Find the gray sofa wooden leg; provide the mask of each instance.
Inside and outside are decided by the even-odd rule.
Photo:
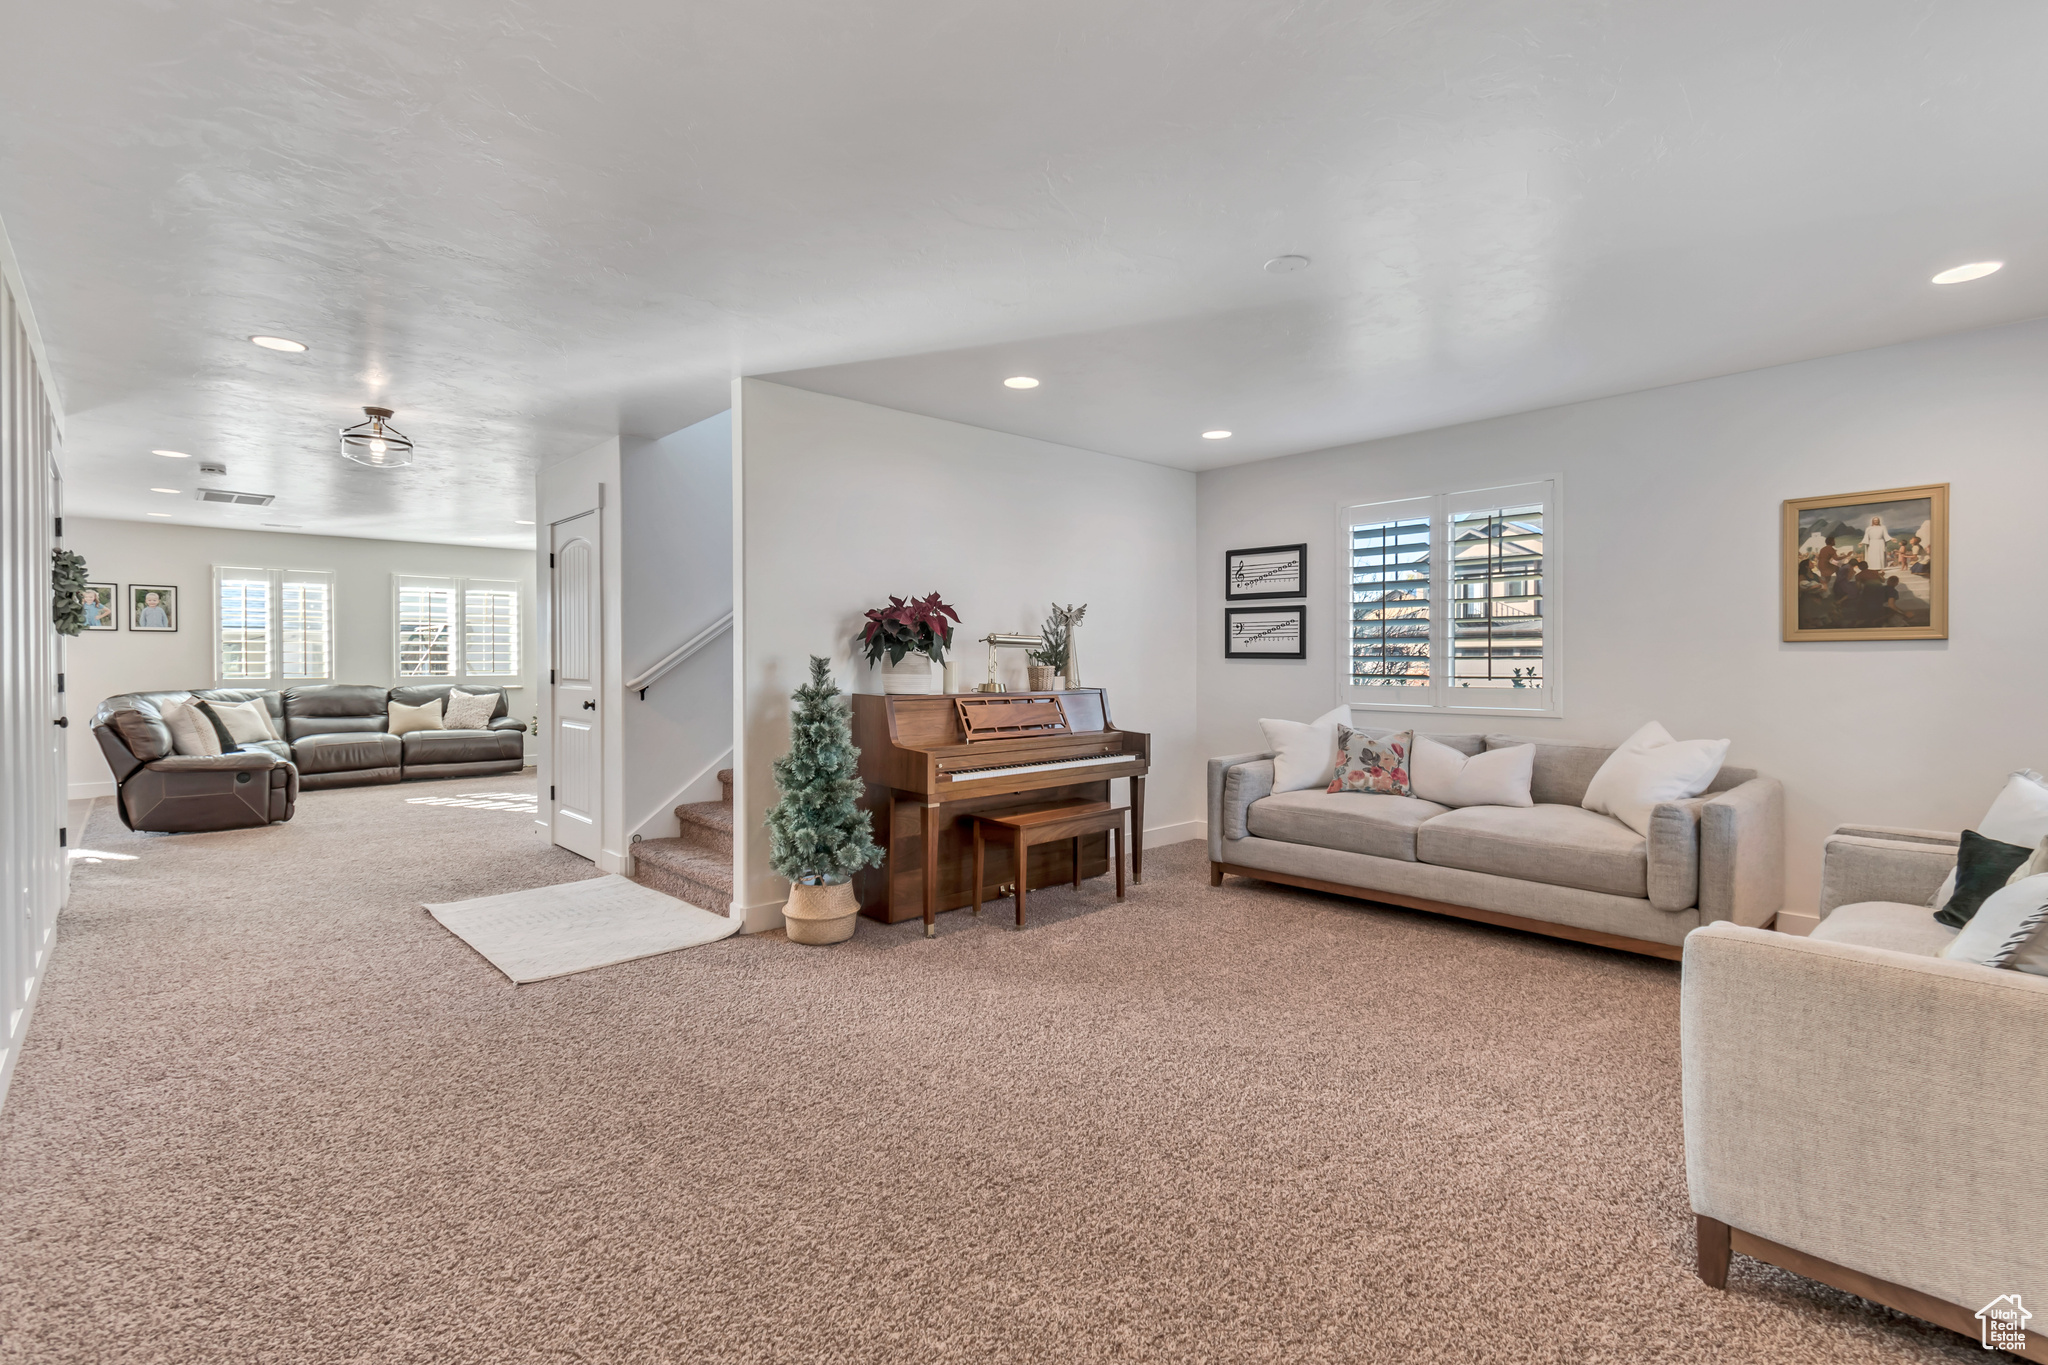
[[[1696,1213],[1697,1271],[1700,1279],[1714,1289],[1725,1289],[1731,1259],[1731,1238],[1729,1224]]]

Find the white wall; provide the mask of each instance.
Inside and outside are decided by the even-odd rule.
[[[732,417],[728,411],[656,441],[628,440],[622,443],[624,612],[623,661],[628,678],[636,676],[733,610]],[[718,799],[717,770],[729,764],[733,746],[733,652],[730,632],[712,641],[649,687],[644,700],[635,692],[625,695],[625,793],[627,833],[652,838],[676,835],[675,804]]]
[[[1731,737],[1730,761],[1783,779],[1788,808],[1788,912],[1814,911],[1823,834],[1844,820],[1954,830],[1976,822],[2011,768],[2048,768],[2048,708],[2041,700],[2048,645],[2048,601],[2040,590],[2043,547],[2030,525],[2048,496],[2048,323],[2033,323],[1830,358],[1206,473],[1200,479],[1200,746],[1205,755],[1260,749],[1259,716],[1311,719],[1338,699],[1332,612],[1343,556],[1334,526],[1337,509],[1357,503],[1563,474],[1564,714],[1560,719],[1431,717],[1422,730],[1488,730],[1612,743],[1653,717],[1682,737]],[[1779,518],[1782,499],[1936,482],[1952,484],[1950,640],[1786,644],[1779,638]],[[1310,657],[1303,664],[1223,660],[1223,553],[1230,548],[1304,540],[1311,544]]]
[[[112,794],[114,785],[89,727],[99,702],[112,694],[215,686],[213,566],[322,570],[335,575],[335,682],[395,685],[393,573],[517,580],[522,590],[521,673],[506,683],[517,686],[508,703],[514,716],[531,724],[538,697],[534,687],[538,639],[533,557],[523,551],[67,517],[66,544],[85,556],[92,581],[171,585],[179,588],[180,627],[173,633],[131,632],[125,600],[121,603],[119,632],[85,632],[69,643],[66,699],[71,722],[69,745],[73,796]]]
[[[1193,662],[1195,478],[1192,474],[752,380],[736,384],[740,486],[738,894],[750,929],[775,926],[788,887],[768,870],[761,820],[775,798],[769,763],[787,750],[790,691],[806,677],[810,654],[829,656],[842,688],[878,693],[881,681],[850,643],[865,610],[895,594],[939,592],[962,613],[955,646],[969,684],[984,676],[985,648],[968,641],[991,632],[1036,631],[1052,601],[1089,603],[1079,637],[1082,682],[1106,687],[1115,723],[1153,736],[1152,777],[1147,789],[1148,843],[1199,836],[1201,818]]]

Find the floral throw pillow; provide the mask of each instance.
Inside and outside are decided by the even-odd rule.
[[[1337,733],[1339,752],[1335,778],[1326,790],[1330,793],[1350,792],[1412,796],[1409,767],[1413,732],[1367,733],[1340,726]]]

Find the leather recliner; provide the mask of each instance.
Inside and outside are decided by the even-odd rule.
[[[233,703],[264,694],[233,690],[125,694],[104,700],[93,719],[93,730],[117,783],[117,809],[128,828],[156,832],[195,832],[261,826],[292,818],[300,783],[298,772],[281,743],[247,747],[217,756],[177,756],[159,708],[162,703],[194,697]],[[281,709],[271,704],[274,721]]]
[[[222,689],[124,694],[103,701],[93,721],[94,732],[115,774],[121,816],[131,829],[178,832],[258,826],[291,818],[299,789],[381,784],[417,778],[479,776],[520,771],[524,763],[524,723],[508,718],[505,691],[476,685],[441,683],[389,688],[347,684],[302,686],[284,690]],[[261,698],[283,740],[250,743],[220,757],[176,756],[159,708],[161,702],[191,697],[235,703]],[[418,731],[395,737],[388,732],[388,704],[421,705],[458,687],[467,692],[498,691],[488,728],[456,731]]]

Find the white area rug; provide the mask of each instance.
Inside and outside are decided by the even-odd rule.
[[[613,874],[599,878],[457,902],[424,906],[443,926],[470,945],[515,983],[533,982],[713,942],[735,933],[740,919],[716,915]]]

